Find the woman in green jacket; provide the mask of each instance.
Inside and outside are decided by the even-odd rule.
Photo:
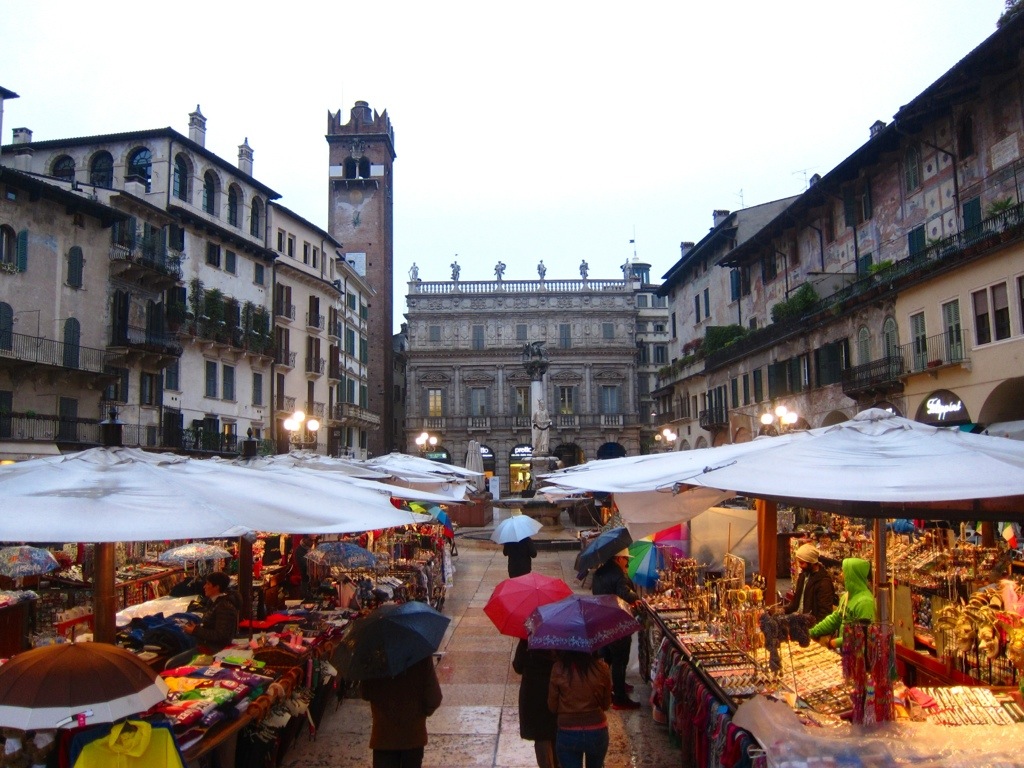
[[[846,624],[859,620],[876,621],[876,604],[868,582],[871,567],[869,562],[860,558],[845,558],[841,564],[845,583],[845,591],[840,598],[838,608],[815,625],[810,630],[810,636],[815,639],[828,635],[833,636],[829,643],[831,648],[838,648],[842,646],[843,629]]]

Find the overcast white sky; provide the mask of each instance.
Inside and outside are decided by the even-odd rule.
[[[5,104],[3,143],[11,143],[11,128],[29,127],[37,140],[165,127],[187,134],[187,116],[198,103],[207,119],[207,147],[233,163],[246,136],[255,153],[254,176],[283,195],[281,203],[322,227],[327,226],[327,112],[347,111],[358,98],[389,114],[395,131],[395,324],[401,323],[408,269],[415,260],[422,280],[449,280],[449,263],[458,258],[462,280],[492,280],[499,259],[508,265],[504,279],[535,279],[538,260],[544,259],[549,279],[578,277],[579,262],[588,259],[591,278],[616,278],[625,259],[636,253],[658,280],[678,258],[680,241],[696,241],[709,231],[714,208],[733,210],[800,193],[813,173],[825,174],[867,140],[869,125],[892,115],[994,31],[1005,0],[863,0],[857,3],[804,0],[717,3],[679,2],[449,2],[271,3],[185,0],[173,3],[52,0],[1,4],[0,85],[21,96]]]

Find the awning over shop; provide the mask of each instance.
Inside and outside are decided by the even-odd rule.
[[[1024,420],[990,423],[984,430],[983,434],[1000,437],[1006,437],[1017,440],[1024,440]]]

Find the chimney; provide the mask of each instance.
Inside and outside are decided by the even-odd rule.
[[[685,257],[688,252],[693,249],[695,243],[692,241],[684,241],[680,243],[681,257]]]
[[[16,170],[24,172],[31,172],[32,168],[32,159],[34,155],[34,148],[29,145],[23,145],[14,149],[13,154],[13,160],[10,165]]]
[[[253,150],[249,147],[247,137],[246,137],[242,145],[238,146],[238,167],[240,171],[252,177],[253,169]]]
[[[869,136],[873,138],[881,133],[885,129],[886,125],[883,121],[878,120],[870,126],[869,132]]]
[[[140,176],[135,175],[124,178],[124,192],[140,198],[144,198],[148,192],[148,185],[145,179]]]
[[[189,138],[200,146],[205,147],[206,125],[206,119],[201,113],[199,104],[197,104],[196,110],[189,114]]]
[[[30,129],[22,127],[23,128],[15,128],[12,130],[13,136],[13,144],[21,144],[30,143],[32,140],[32,132]]]
[[[809,186],[813,186],[820,182],[821,178],[820,174],[815,173],[810,177],[809,182]]]
[[[722,209],[718,209],[713,211],[713,226],[716,227],[720,225],[730,214],[729,210]]]

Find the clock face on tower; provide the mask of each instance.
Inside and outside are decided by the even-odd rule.
[[[358,205],[362,203],[364,199],[364,195],[362,189],[349,189],[349,200],[350,204],[354,205]]]

